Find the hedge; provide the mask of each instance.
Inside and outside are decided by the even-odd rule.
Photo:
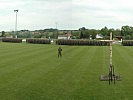
[[[109,45],[109,42],[105,41],[91,40],[57,40],[56,43],[58,45],[82,45],[95,46],[105,46]]]
[[[22,39],[14,38],[4,38],[3,37],[2,42],[7,42],[18,43],[22,43]]]
[[[46,39],[26,39],[27,44],[28,43],[39,44],[51,44],[50,40]]]
[[[123,40],[122,43],[123,46],[133,46],[133,40]]]

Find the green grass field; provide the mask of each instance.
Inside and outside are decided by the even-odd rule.
[[[108,74],[109,60],[109,47],[105,46],[106,47],[86,46],[62,46],[63,50],[63,55],[62,59],[57,59],[57,50],[58,46],[54,45],[29,44],[4,43],[0,42],[0,96],[0,100],[133,100],[133,47],[113,46],[113,65],[114,63],[116,73],[122,75],[122,81],[116,82],[116,84],[109,85],[108,82],[103,81],[99,81],[100,74]]]

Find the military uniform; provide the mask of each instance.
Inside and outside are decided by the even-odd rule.
[[[62,57],[62,52],[61,54],[62,50],[60,46],[58,49],[58,58],[61,57]]]

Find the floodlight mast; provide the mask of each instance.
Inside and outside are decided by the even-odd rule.
[[[14,10],[14,11],[16,14],[15,24],[15,28],[14,32],[16,35],[17,29],[17,14],[19,10]]]

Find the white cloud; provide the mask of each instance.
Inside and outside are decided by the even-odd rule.
[[[14,30],[15,17],[15,13],[12,11],[15,9],[19,9],[18,16],[18,29],[28,29],[32,30],[37,29],[42,29],[50,27],[55,27],[55,22],[58,22],[58,25],[60,29],[63,28],[61,29],[70,28],[64,25],[70,24],[69,23],[71,19],[71,14],[72,14],[71,10],[72,6],[72,1],[70,0],[65,1],[59,0],[5,0],[7,1],[2,0],[0,4],[1,8],[0,6],[0,27],[1,31],[4,30]]]
[[[133,25],[132,23],[133,23],[133,5],[132,0],[100,0],[73,0],[73,10],[74,8],[73,14],[73,18],[76,18],[75,20],[73,19],[73,23],[77,22],[79,23],[77,27],[80,27],[80,23],[88,28],[101,28],[105,26],[116,28],[120,28],[121,26],[126,24],[127,25]],[[80,14],[80,18],[79,16]],[[77,16],[79,17],[76,17]]]
[[[0,5],[0,27],[1,31],[4,30],[14,30],[15,17],[15,13],[12,11],[15,9],[19,9],[18,16],[18,29],[28,29],[32,30],[37,29],[42,29],[50,27],[55,27],[55,22],[58,22],[58,25],[59,29],[77,29],[83,26],[87,27],[88,28],[101,28],[105,26],[116,28],[120,28],[123,25],[133,25],[133,12],[133,5],[132,0],[82,0],[32,0],[1,0]]]

